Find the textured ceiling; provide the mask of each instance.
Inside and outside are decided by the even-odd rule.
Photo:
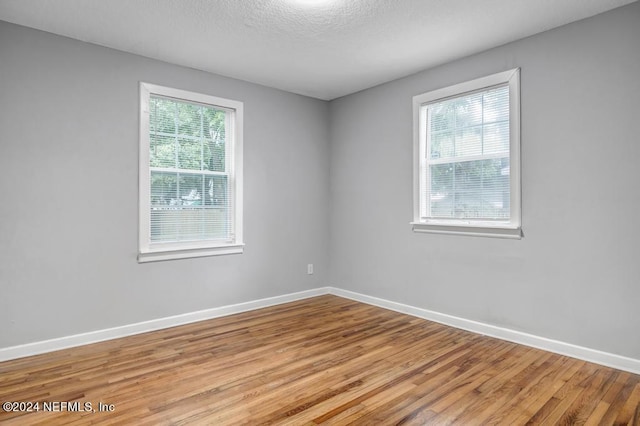
[[[133,53],[322,99],[331,99],[351,93],[465,56],[627,4],[635,0],[222,0],[0,0],[0,19],[93,43]]]

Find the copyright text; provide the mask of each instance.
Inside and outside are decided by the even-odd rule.
[[[2,410],[6,412],[37,412],[41,411],[46,412],[87,412],[91,413],[100,412],[111,412],[115,411],[115,405],[102,402],[98,402],[97,405],[87,401],[37,401],[7,401],[2,403]]]

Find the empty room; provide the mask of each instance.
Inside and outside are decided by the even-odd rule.
[[[165,0],[0,0],[0,423],[10,425],[94,424],[171,425],[398,425],[512,425],[539,424],[640,425],[640,77],[640,2],[625,0]]]

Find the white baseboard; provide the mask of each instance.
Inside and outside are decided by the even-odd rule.
[[[640,360],[600,351],[504,328],[420,308],[333,287],[322,287],[315,289],[189,313],[117,327],[5,348],[0,348],[0,362],[128,336],[253,310],[326,294],[330,294],[414,316],[472,332],[497,338],[599,364],[633,373],[640,374]]]
[[[74,335],[26,344],[4,348],[0,348],[0,362],[54,351],[138,334],[200,321],[239,313],[326,294],[330,291],[327,287],[315,289],[225,306],[209,309],[168,317],[132,324]]]
[[[453,316],[416,307],[333,287],[329,287],[329,293],[335,295],[417,317],[440,323],[446,325],[480,334],[532,347],[567,356],[626,371],[640,375],[640,360],[600,351],[513,330]]]

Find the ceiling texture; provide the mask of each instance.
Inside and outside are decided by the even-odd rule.
[[[636,0],[0,0],[0,20],[11,22],[111,48],[325,100],[333,99],[525,37],[631,3]]]

